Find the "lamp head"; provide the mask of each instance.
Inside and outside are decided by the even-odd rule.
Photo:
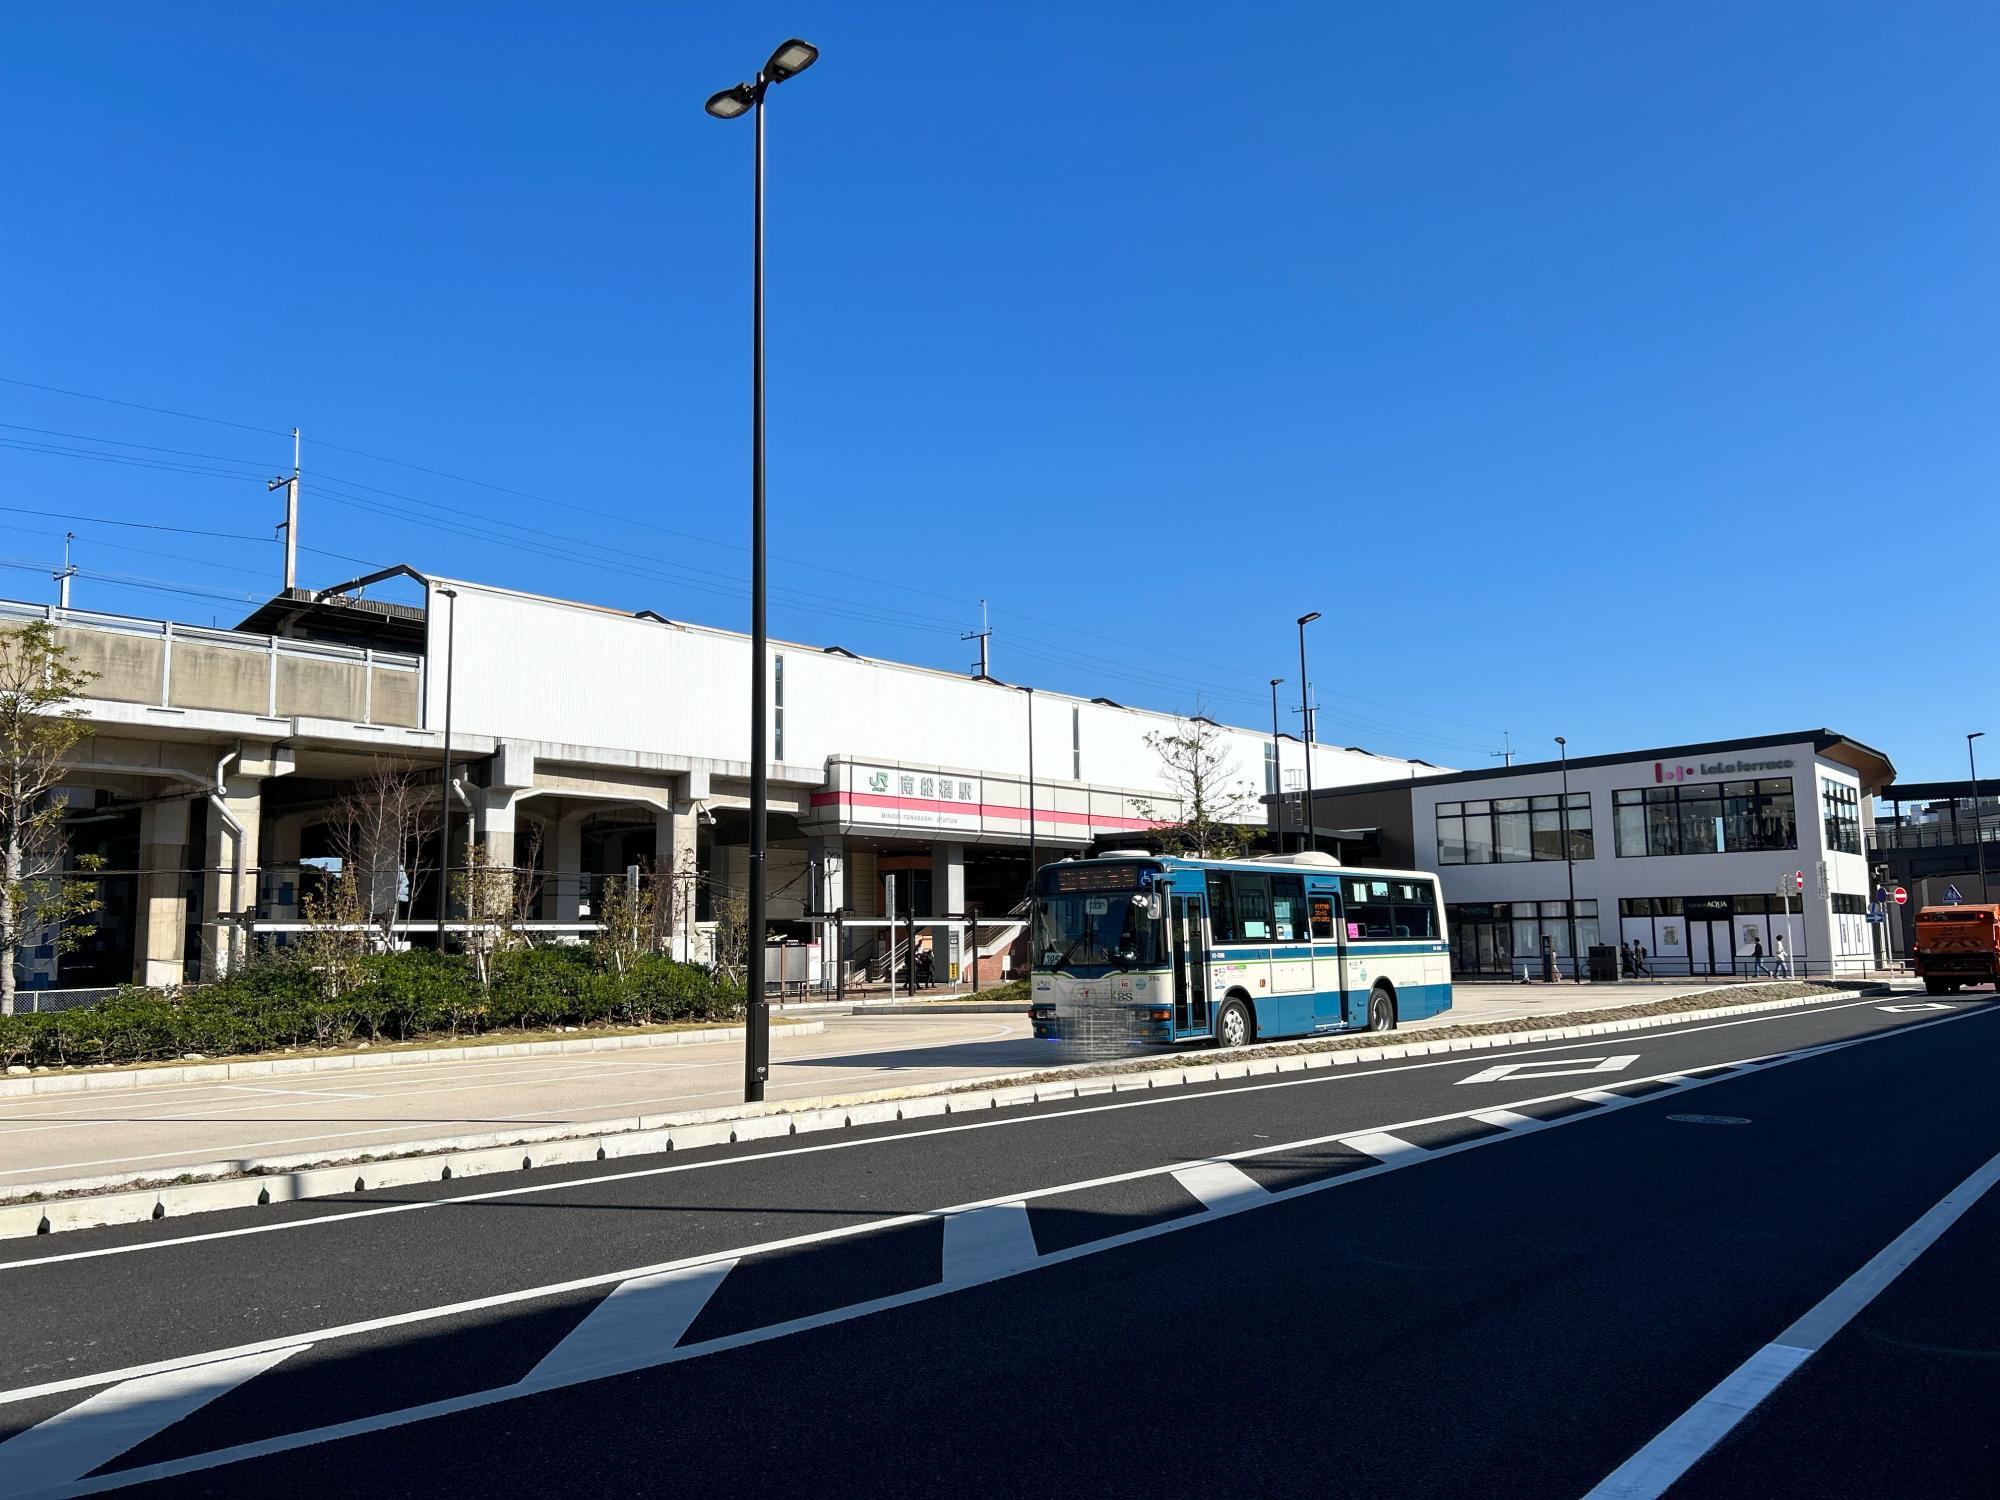
[[[1321,612],[1314,611],[1298,617],[1297,623],[1301,626],[1317,620],[1321,618]]]
[[[740,83],[711,96],[704,106],[707,113],[719,119],[734,119],[747,113],[756,105],[756,92],[750,84]]]
[[[763,77],[770,83],[781,82],[806,70],[819,58],[819,49],[811,44],[793,37],[781,44],[770,57],[763,70]]]

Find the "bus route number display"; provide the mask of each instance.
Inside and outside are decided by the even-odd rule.
[[[1078,863],[1070,866],[1058,866],[1055,871],[1054,890],[1060,892],[1130,891],[1151,884],[1150,880],[1141,881],[1142,873],[1150,877],[1151,872],[1134,865],[1097,865],[1090,863]]]

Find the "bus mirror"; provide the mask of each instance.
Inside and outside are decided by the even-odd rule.
[[[1157,921],[1162,917],[1163,903],[1160,893],[1156,890],[1145,893],[1139,898],[1144,915],[1150,920]]]

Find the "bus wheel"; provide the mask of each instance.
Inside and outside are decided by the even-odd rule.
[[[1368,1010],[1367,1029],[1372,1032],[1382,1032],[1394,1029],[1396,1024],[1394,1005],[1387,990],[1378,985],[1371,994]]]
[[[1215,1040],[1216,1046],[1231,1047],[1247,1045],[1252,1039],[1253,1028],[1248,1010],[1240,1001],[1230,1000],[1225,1003],[1218,1017],[1216,1028]]]

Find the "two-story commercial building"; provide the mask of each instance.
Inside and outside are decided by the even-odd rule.
[[[1877,954],[1864,830],[1872,821],[1871,797],[1895,775],[1884,754],[1827,729],[1754,737],[1330,788],[1313,798],[1318,844],[1351,857],[1437,870],[1441,878],[1457,974],[1519,977],[1550,939],[1565,973],[1595,944],[1642,944],[1652,973],[1722,975],[1745,972],[1759,947],[1769,961],[1782,934],[1796,972],[1849,973],[1874,966]],[[1272,802],[1274,826],[1284,804]]]

